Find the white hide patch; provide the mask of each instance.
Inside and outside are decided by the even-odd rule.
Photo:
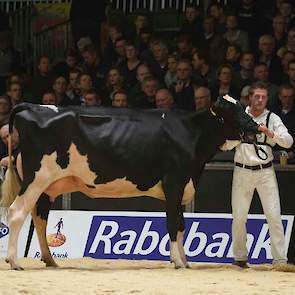
[[[40,105],[41,107],[45,107],[50,109],[57,113],[59,112],[58,107],[54,105]]]
[[[224,99],[234,104],[238,103],[237,102],[236,100],[227,94],[223,96]]]
[[[70,157],[69,164],[66,169],[61,169],[60,166],[56,164],[56,158],[57,156],[56,152],[48,156],[44,156],[41,162],[41,167],[40,171],[45,170],[48,176],[50,173],[51,184],[48,188],[48,192],[52,192],[56,191],[60,194],[62,193],[79,191],[93,198],[101,198],[105,197],[112,198],[122,198],[140,196],[150,196],[161,200],[165,200],[165,196],[162,187],[162,182],[160,181],[150,189],[143,191],[138,189],[136,184],[134,184],[125,177],[106,183],[98,185],[94,184],[97,175],[89,169],[87,157],[80,154],[74,144],[71,144],[69,151]],[[190,202],[194,196],[195,192],[192,179],[189,182],[185,187],[183,196],[182,203],[186,204]],[[50,194],[55,196],[55,193]]]
[[[226,141],[223,145],[219,146],[219,149],[223,151],[227,151],[231,150],[241,143],[241,141],[239,140],[226,140]]]

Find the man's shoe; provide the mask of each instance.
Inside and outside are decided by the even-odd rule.
[[[234,260],[233,265],[237,266],[241,268],[245,268],[243,269],[249,268],[248,263],[247,265],[247,261],[235,261]]]

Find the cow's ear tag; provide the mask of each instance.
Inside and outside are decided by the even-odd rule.
[[[216,114],[210,106],[210,111],[213,116],[218,116]]]

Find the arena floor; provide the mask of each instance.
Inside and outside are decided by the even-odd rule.
[[[27,294],[33,295],[60,294],[77,294],[81,295],[104,294],[151,294],[155,295],[170,294],[229,294],[248,295],[255,294],[259,295],[270,294],[291,295],[295,294],[295,266],[288,265],[283,269],[275,269],[270,265],[251,266],[248,270],[241,270],[237,267],[230,265],[193,264],[191,269],[175,270],[171,264],[166,262],[138,261],[112,260],[98,260],[85,258],[81,259],[61,260],[57,261],[61,267],[55,269],[47,268],[39,261],[27,258],[19,260],[26,271],[9,271],[9,266],[1,258],[0,263],[0,278],[1,282],[0,295]]]

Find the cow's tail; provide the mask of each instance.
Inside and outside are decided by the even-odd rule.
[[[12,149],[12,144],[11,139],[13,131],[13,126],[15,115],[22,110],[29,109],[29,105],[21,104],[13,109],[9,121],[9,126],[8,149],[8,157],[9,157],[7,170],[5,174],[4,180],[1,186],[1,197],[0,201],[1,215],[6,215],[8,209],[13,202],[20,191],[21,185],[13,164]]]

